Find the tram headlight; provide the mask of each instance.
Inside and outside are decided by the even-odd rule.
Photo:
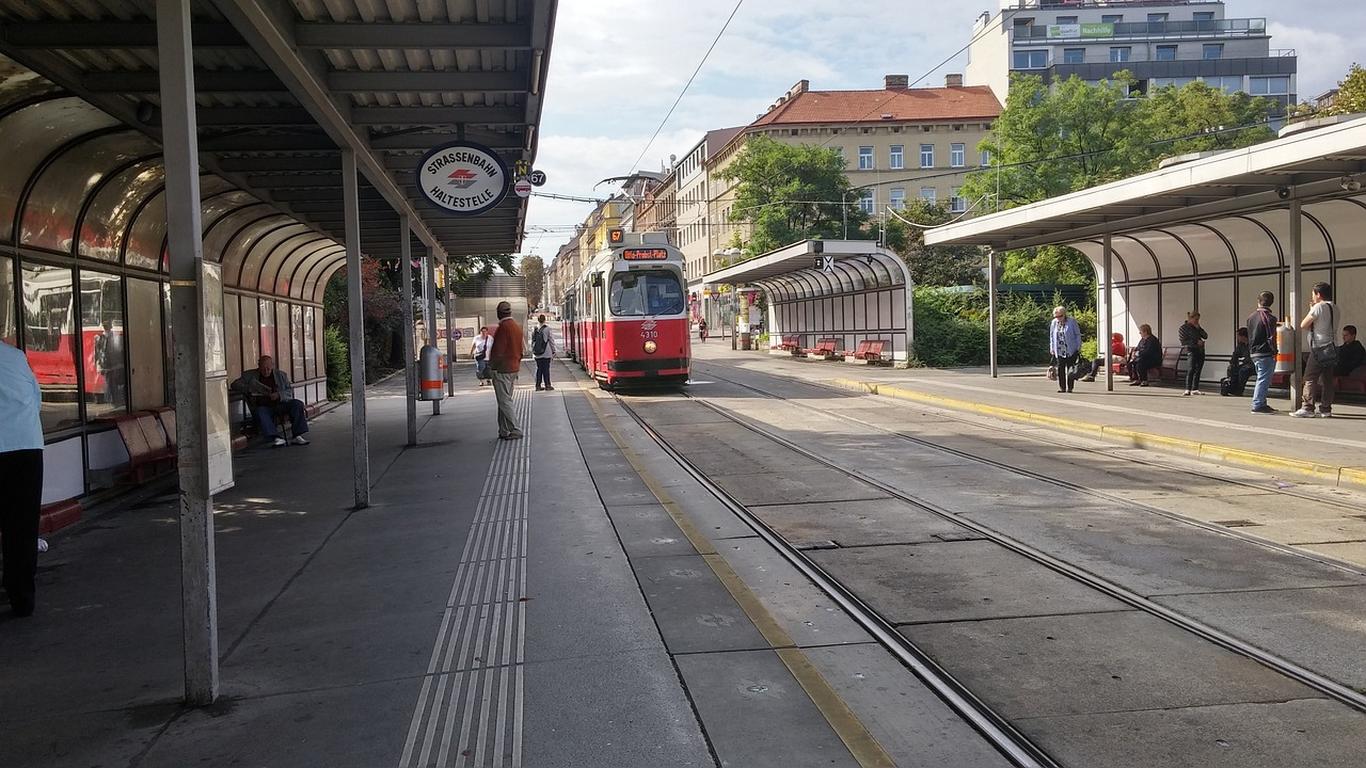
[[[653,340],[648,340],[644,342],[643,348],[646,354],[652,354],[656,352],[657,348],[657,343]]]

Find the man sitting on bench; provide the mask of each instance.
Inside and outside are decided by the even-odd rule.
[[[242,393],[247,397],[261,435],[272,442],[275,447],[285,446],[287,442],[277,429],[277,418],[286,417],[290,418],[293,437],[290,441],[296,445],[308,445],[309,441],[303,436],[309,429],[303,403],[293,397],[292,384],[284,372],[274,368],[273,358],[267,354],[259,358],[258,369],[247,371],[232,384],[232,389]]]

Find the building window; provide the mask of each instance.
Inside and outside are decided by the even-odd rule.
[[[936,188],[932,187],[922,187],[920,190],[920,199],[932,204],[936,202],[937,195]]]
[[[860,195],[859,204],[860,209],[866,214],[873,214],[875,205],[873,189],[863,189]]]
[[[1217,60],[1222,58],[1224,47],[1222,43],[1205,43],[1202,49],[1202,60]]]
[[[1123,22],[1123,14],[1104,14],[1101,19],[1102,23],[1112,24],[1121,23]]]
[[[889,165],[891,169],[904,169],[904,145],[891,145],[889,160]]]
[[[951,146],[951,167],[960,168],[965,166],[965,144],[961,143],[953,143]]]
[[[1289,95],[1289,76],[1258,77],[1249,78],[1249,92],[1253,95]]]
[[[984,149],[980,151],[980,167],[987,167],[991,165],[992,158],[989,150]]]
[[[1078,16],[1059,16],[1057,19],[1056,24],[1061,25],[1073,25],[1078,23]]]
[[[1193,20],[1197,22],[1211,22],[1215,20],[1215,14],[1211,11],[1198,11],[1193,13]]]
[[[1242,91],[1244,86],[1243,76],[1229,76],[1221,77],[1215,76],[1200,78],[1204,83],[1212,88],[1221,90],[1225,93],[1230,94],[1236,93]]]
[[[1023,51],[1015,51],[1013,59],[1013,69],[1042,69],[1048,66],[1048,50],[1025,50]]]
[[[934,168],[934,144],[920,144],[920,168]]]
[[[874,168],[873,147],[869,146],[859,146],[858,163],[859,170],[870,170]]]
[[[1177,45],[1160,45],[1156,47],[1155,58],[1156,61],[1175,61],[1177,58]]]
[[[1115,63],[1127,62],[1131,60],[1132,47],[1110,47],[1110,62]]]
[[[1159,23],[1157,24],[1165,23],[1169,18],[1169,14],[1165,12],[1158,13],[1147,13],[1147,21],[1150,23]]]
[[[898,211],[904,209],[905,201],[905,192],[904,188],[892,188],[890,191],[890,207]]]
[[[1063,54],[1063,64],[1080,64],[1085,62],[1085,48],[1066,48]]]
[[[966,211],[966,200],[961,196],[961,187],[951,187],[950,207],[950,211],[956,213],[962,213]]]

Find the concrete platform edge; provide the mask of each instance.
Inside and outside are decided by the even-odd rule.
[[[881,383],[839,378],[830,381],[835,387],[846,390],[923,403],[940,407],[1042,426],[1091,437],[1099,435],[1108,441],[1128,447],[1137,447],[1239,466],[1257,470],[1283,473],[1340,487],[1366,490],[1366,468],[1327,465],[1217,444],[1038,413],[1007,407],[972,402]]]

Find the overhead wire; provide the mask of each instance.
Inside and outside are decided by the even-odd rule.
[[[680,92],[677,97],[643,149],[631,166],[632,169],[636,168],[649,150],[683,98],[743,4],[745,0],[737,0],[736,4]]]

